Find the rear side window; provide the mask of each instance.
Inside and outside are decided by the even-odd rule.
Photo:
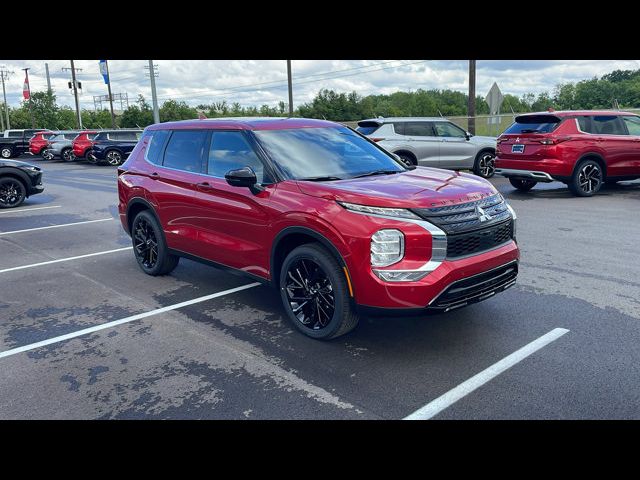
[[[369,135],[373,133],[380,128],[381,125],[375,122],[359,122],[356,131],[364,135]]]
[[[22,131],[18,131],[12,130],[8,132],[8,137],[15,138],[22,137],[23,133]]]
[[[151,137],[148,144],[145,157],[151,163],[159,165],[161,162],[163,149],[170,132],[166,130],[159,130],[155,131],[152,131],[150,135]]]
[[[67,140],[73,140],[76,136],[76,134],[64,134],[64,138]]]
[[[178,130],[173,132],[168,142],[165,152],[163,166],[170,168],[192,172],[201,173],[202,169],[202,160],[204,145],[208,132],[205,130]]]
[[[578,123],[581,130],[587,133],[606,135],[626,135],[627,133],[622,120],[617,115],[601,115],[599,116],[590,116],[578,117]]]
[[[411,136],[435,136],[432,123],[430,122],[406,122],[404,135]]]
[[[399,122],[400,123],[393,123],[393,127],[396,134],[401,135],[406,135],[405,130],[405,125],[407,124],[403,123]]]
[[[630,135],[636,136],[640,136],[640,117],[632,116],[622,116],[623,120],[625,124]]]
[[[506,129],[504,133],[509,134],[543,133],[549,133],[556,129],[560,124],[562,119],[553,115],[528,115],[526,116],[516,117],[516,122]]]
[[[265,179],[264,167],[259,158],[242,133],[240,132],[219,131],[213,133],[208,159],[208,174],[217,177],[223,177],[228,171],[249,166],[255,171],[258,183],[263,183],[270,180]]]

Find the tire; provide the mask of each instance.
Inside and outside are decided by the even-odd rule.
[[[586,159],[579,162],[575,169],[571,179],[568,185],[569,189],[574,195],[582,197],[590,197],[600,190],[605,180],[603,171],[601,166],[596,160]]]
[[[61,155],[60,156],[63,161],[67,162],[71,162],[75,160],[75,156],[72,149],[70,148],[66,148],[61,151]]]
[[[111,150],[106,152],[105,158],[108,165],[113,166],[118,166],[122,164],[122,160],[123,158],[122,154],[118,151],[114,150]]]
[[[0,178],[0,209],[11,208],[17,207],[23,203],[26,197],[26,189],[22,181],[12,177]]]
[[[479,176],[486,179],[493,177],[495,173],[495,154],[487,149],[483,151],[479,152],[475,159],[473,171],[475,175]]]
[[[408,154],[404,153],[396,153],[405,164],[409,166],[414,166],[418,165],[416,159],[412,156]]]
[[[13,154],[13,149],[10,147],[5,146],[0,148],[0,157],[6,159],[12,158],[14,153]]]
[[[513,187],[522,192],[526,192],[532,189],[538,182],[534,181],[534,180],[514,178],[509,178],[509,181]]]
[[[89,151],[88,150],[85,154],[85,159],[86,159],[88,163],[94,164],[94,165],[98,163],[97,160],[97,158]]]
[[[283,263],[280,275],[280,291],[284,309],[289,319],[299,331],[314,339],[327,340],[346,334],[355,328],[359,319],[353,308],[344,271],[333,255],[320,244],[310,243],[296,248],[288,254]],[[333,312],[331,306],[333,300]],[[301,302],[293,299],[306,301]]]
[[[155,216],[149,210],[144,210],[137,214],[132,223],[131,233],[134,255],[141,269],[148,275],[155,276],[166,275],[175,269],[179,262],[179,257],[171,254],[169,254],[167,245],[161,228]]]

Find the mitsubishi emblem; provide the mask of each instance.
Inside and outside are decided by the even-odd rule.
[[[490,215],[485,212],[485,210],[478,206],[475,207],[475,212],[480,222],[484,222],[493,219]]]
[[[518,136],[515,141],[515,143],[519,143],[520,142],[520,138]]]

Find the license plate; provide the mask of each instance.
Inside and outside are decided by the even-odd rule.
[[[517,144],[513,144],[515,145],[512,145],[511,153],[523,153],[525,145]]]

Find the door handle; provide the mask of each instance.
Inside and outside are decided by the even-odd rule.
[[[196,187],[197,189],[205,191],[213,189],[213,186],[207,182],[204,182],[196,184]]]
[[[150,178],[153,180],[157,180],[159,178],[159,174],[157,172],[153,172],[150,174]]]

